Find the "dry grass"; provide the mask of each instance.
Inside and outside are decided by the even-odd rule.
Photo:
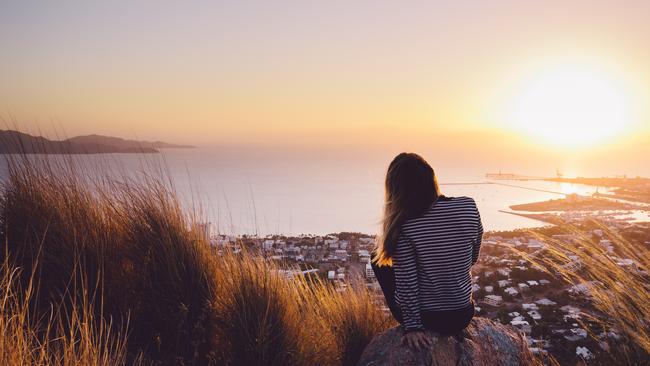
[[[624,336],[624,341],[616,347],[624,347],[616,352],[627,359],[620,359],[622,364],[634,364],[650,353],[650,288],[647,271],[650,267],[650,249],[646,246],[634,244],[627,240],[617,232],[598,222],[594,221],[588,224],[603,231],[603,238],[611,240],[615,253],[608,253],[604,247],[598,244],[598,240],[585,230],[570,226],[564,227],[565,231],[574,237],[575,241],[558,240],[532,232],[549,246],[541,255],[531,257],[525,253],[520,253],[534,264],[549,273],[562,279],[568,284],[584,284],[588,287],[592,305],[605,316],[592,319],[585,325],[594,324],[590,328],[594,337],[602,330],[614,329]],[[612,256],[633,259],[635,266],[620,266]],[[567,265],[577,259],[581,264],[581,268],[573,268]]]
[[[225,352],[222,360],[225,364],[240,365],[356,365],[364,348],[376,334],[394,325],[389,317],[378,309],[365,288],[350,288],[339,290],[317,278],[298,276],[287,279],[278,274],[276,266],[245,252],[239,255],[226,252],[219,261],[219,274],[224,274],[219,280],[219,297],[215,305],[221,337],[219,349]]]
[[[134,326],[130,328],[129,347],[131,356],[143,350],[152,361],[176,358],[199,363],[206,359],[214,335],[213,322],[207,321],[214,298],[215,276],[206,245],[199,243],[172,192],[159,181],[148,179],[144,184],[122,183],[107,179],[88,180],[71,161],[57,166],[48,162],[23,159],[10,162],[9,180],[4,184],[0,204],[2,210],[0,235],[5,238],[3,253],[7,253],[11,264],[27,273],[35,272],[37,296],[29,298],[29,308],[38,314],[44,313],[54,304],[61,304],[64,313],[74,314],[78,305],[86,302],[101,303],[101,315],[96,308],[91,319],[107,319],[113,324],[125,325],[128,319]]]
[[[396,321],[388,314],[378,311],[378,306],[372,300],[368,291],[362,289],[349,287],[339,292],[331,286],[318,286],[316,291],[315,302],[307,308],[320,309],[319,318],[322,324],[329,326],[334,341],[334,348],[339,356],[337,363],[346,366],[356,365],[365,347],[375,335],[390,327],[397,325]]]
[[[27,306],[34,293],[31,284],[25,289],[20,289],[17,285],[21,273],[5,264],[1,268],[0,289],[2,314],[0,316],[0,327],[3,331],[0,335],[0,364],[5,365],[59,365],[63,366],[84,365],[108,365],[124,364],[126,360],[126,334],[102,319],[93,318],[94,311],[90,309],[96,304],[84,303],[74,307],[71,313],[62,314],[56,306],[36,319]],[[132,364],[141,364],[141,358],[135,357]]]
[[[1,353],[5,364],[67,365],[72,364],[133,364],[142,363],[200,365],[214,364],[247,365],[350,365],[355,363],[364,347],[374,334],[390,325],[364,288],[338,292],[322,281],[301,277],[287,279],[277,274],[276,267],[251,254],[216,256],[196,229],[197,216],[183,211],[168,181],[145,175],[137,180],[123,176],[118,179],[86,174],[69,157],[59,164],[47,159],[17,157],[9,160],[9,175],[0,192],[0,233],[4,263],[3,292],[5,296]],[[15,276],[17,271],[34,276]]]

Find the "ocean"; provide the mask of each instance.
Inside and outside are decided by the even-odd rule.
[[[356,154],[343,151],[300,153],[287,149],[274,150],[197,148],[163,150],[161,154],[128,154],[76,155],[71,159],[95,174],[118,174],[136,177],[144,172],[166,176],[170,179],[184,206],[189,210],[198,210],[210,225],[212,233],[240,234],[285,234],[289,235],[310,234],[323,234],[346,231],[374,234],[378,232],[382,211],[384,174],[392,154]],[[560,193],[592,194],[597,188],[581,185],[529,180],[502,182],[516,186],[485,184],[487,170],[479,162],[432,162],[444,195],[451,196],[471,196],[477,201],[485,230],[507,230],[519,228],[544,226],[543,222],[502,212],[511,205],[564,197]],[[0,180],[6,176],[6,166],[4,160],[0,166]],[[51,155],[44,158],[59,161],[67,158]]]

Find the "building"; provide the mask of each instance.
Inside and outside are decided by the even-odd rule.
[[[270,239],[267,239],[263,242],[262,247],[265,250],[269,250],[273,248],[274,244],[274,240]]]
[[[371,259],[370,253],[367,251],[369,250],[361,249],[358,251],[359,262],[364,263],[369,263]]]
[[[347,261],[348,255],[347,251],[343,249],[338,249],[336,250],[335,251],[335,255],[338,260],[343,261]]]
[[[373,279],[375,278],[375,274],[372,268],[372,266],[370,262],[367,262],[365,268],[365,277],[368,279]]]
[[[583,347],[579,346],[577,347],[576,348],[576,355],[586,360],[590,360],[594,358],[593,352],[592,354],[587,347]]]
[[[486,295],[484,299],[484,303],[485,303],[492,306],[496,306],[500,305],[503,299],[502,300],[502,296],[496,295]]]
[[[536,239],[529,239],[528,243],[527,244],[527,248],[531,250],[535,250],[544,248],[544,243]]]
[[[527,312],[530,317],[535,320],[540,320],[542,318],[540,313],[536,310],[531,310]]]
[[[535,301],[536,304],[541,305],[548,306],[553,305],[557,305],[557,303],[553,301],[546,298],[545,298]]]
[[[526,310],[538,310],[538,308],[537,304],[533,303],[523,303],[522,306],[523,309]]]
[[[522,320],[512,320],[510,323],[511,325],[516,327],[526,334],[530,334],[531,330],[531,327],[528,321]]]

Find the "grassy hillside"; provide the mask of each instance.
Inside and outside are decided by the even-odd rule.
[[[372,302],[366,290],[336,291],[323,282],[301,278],[288,280],[276,274],[272,265],[252,255],[227,253],[216,255],[195,228],[195,215],[183,212],[172,190],[163,180],[148,176],[136,183],[125,180],[89,179],[71,161],[61,166],[52,166],[42,161],[17,158],[10,162],[8,180],[3,184],[0,199],[0,230],[3,260],[1,288],[4,304],[0,322],[4,329],[0,345],[0,361],[4,364],[70,365],[79,363],[96,365],[137,364],[314,365],[353,365],[372,336],[392,324]]]

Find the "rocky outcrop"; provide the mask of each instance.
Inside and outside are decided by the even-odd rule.
[[[434,344],[429,349],[417,351],[412,350],[401,343],[403,331],[398,327],[392,328],[374,337],[361,356],[358,366],[386,366],[390,365],[409,366],[420,366],[495,365],[504,366],[527,365],[535,364],[534,358],[528,348],[524,336],[514,328],[500,324],[485,318],[474,318],[463,334],[462,338],[440,336],[430,332]]]

